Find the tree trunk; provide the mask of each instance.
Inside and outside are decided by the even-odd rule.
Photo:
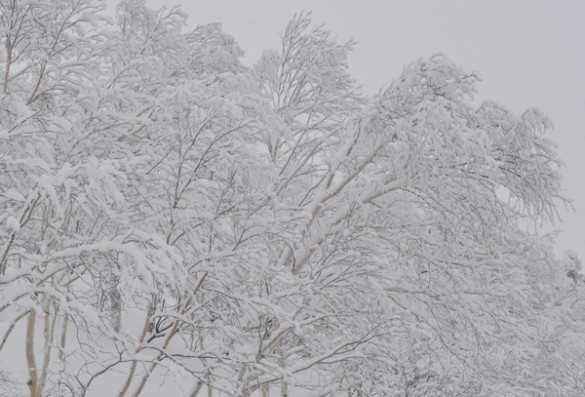
[[[29,379],[27,383],[30,393],[30,397],[38,397],[38,380],[35,356],[34,353],[34,339],[36,316],[36,311],[33,309],[31,309],[28,314],[27,326],[26,333],[26,342],[25,348],[26,354],[26,358],[29,374]]]
[[[112,274],[110,289],[110,307],[112,318],[113,327],[115,332],[119,333],[121,328],[122,314],[122,308],[121,295],[118,288],[119,280],[119,276],[116,274]]]
[[[202,387],[204,383],[200,380],[198,380],[198,381],[190,396],[191,397],[197,397],[197,396],[202,388]]]

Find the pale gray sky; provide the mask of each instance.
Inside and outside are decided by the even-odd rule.
[[[585,0],[483,0],[298,0],[294,1],[274,0],[145,0],[150,7],[157,9],[163,6],[181,5],[189,16],[189,26],[222,21],[225,30],[233,35],[246,52],[245,62],[252,65],[266,48],[278,49],[279,37],[283,27],[296,11],[312,10],[315,23],[323,23],[342,41],[352,38],[359,42],[349,61],[352,73],[367,93],[374,93],[399,75],[404,64],[414,59],[442,52],[469,71],[479,71],[484,79],[479,88],[479,99],[493,99],[518,113],[530,106],[536,106],[552,119],[556,129],[549,137],[559,145],[559,151],[567,167],[563,169],[565,194],[574,199],[575,212],[563,213],[564,223],[555,227],[565,230],[558,240],[558,252],[570,247],[585,259],[585,184],[583,180],[585,169],[585,81]]]

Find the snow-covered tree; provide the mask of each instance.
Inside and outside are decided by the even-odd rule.
[[[563,396],[580,395],[583,357],[582,281],[579,259],[570,252],[562,262],[552,255],[553,243],[532,233],[542,222],[555,221],[560,203],[560,160],[546,135],[551,123],[535,109],[516,116],[495,102],[473,103],[478,75],[466,72],[442,54],[414,61],[383,91],[371,98],[363,97],[348,71],[347,58],[354,42],[340,44],[323,26],[314,26],[309,13],[296,14],[283,32],[280,51],[267,50],[253,68],[241,64],[242,49],[217,23],[183,32],[186,16],[177,8],[151,10],[140,0],[121,0],[114,21],[104,18],[104,0],[0,0],[0,73],[2,80],[0,111],[0,364],[0,380],[18,393],[32,396],[148,396],[164,392],[188,396],[316,395],[403,396]]]

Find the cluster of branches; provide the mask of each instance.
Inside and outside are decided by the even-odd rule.
[[[0,76],[0,364],[0,377],[14,392],[34,396],[147,396],[164,389],[172,395],[199,396],[305,395],[318,396],[439,396],[577,396],[583,394],[581,361],[583,357],[582,286],[575,260],[558,261],[552,254],[552,241],[532,235],[528,226],[556,220],[560,196],[559,158],[545,135],[551,123],[534,109],[517,116],[495,103],[472,104],[478,75],[468,73],[441,54],[412,62],[381,94],[365,99],[349,74],[347,60],[354,42],[340,43],[322,26],[314,26],[308,13],[297,14],[284,30],[280,51],[266,51],[254,68],[241,65],[242,49],[217,23],[183,33],[186,17],[178,8],[149,10],[141,0],[121,0],[114,22],[104,17],[105,0],[0,0]]]

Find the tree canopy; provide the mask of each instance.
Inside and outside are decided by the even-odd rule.
[[[322,25],[314,25],[310,13],[296,14],[282,32],[281,49],[267,50],[253,67],[242,64],[243,51],[219,23],[184,31],[186,16],[179,8],[148,9],[142,0],[121,0],[111,21],[103,0],[0,0],[0,382],[0,394],[48,396],[195,396],[578,396],[583,395],[585,340],[583,288],[580,260],[572,252],[560,260],[553,255],[554,236],[538,236],[539,225],[559,219],[558,208],[569,201],[560,194],[560,159],[546,134],[552,130],[550,120],[533,108],[517,116],[498,103],[474,101],[479,75],[465,71],[442,53],[413,61],[378,95],[365,97],[349,72],[347,58],[355,43],[341,43]]]

